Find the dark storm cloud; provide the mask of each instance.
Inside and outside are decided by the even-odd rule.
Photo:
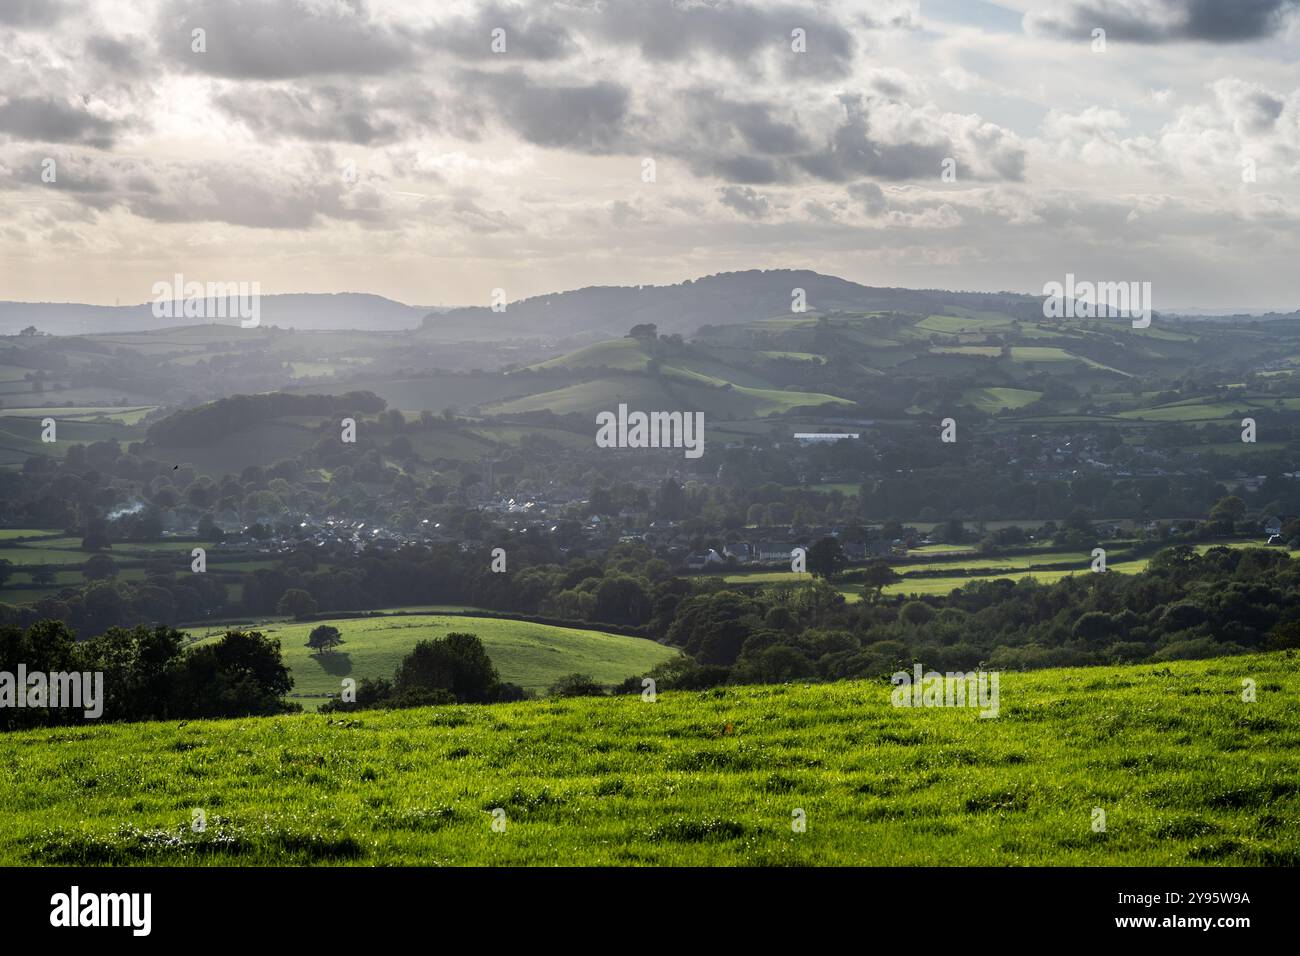
[[[114,123],[96,116],[79,107],[50,96],[11,97],[0,103],[0,133],[18,141],[84,144],[98,148],[109,148],[113,143],[116,127]]]
[[[385,73],[411,62],[412,42],[372,20],[364,0],[350,0],[329,6],[296,0],[168,0],[161,8],[155,28],[159,44],[174,66],[226,78],[277,79],[333,74],[372,75]],[[196,28],[206,31],[206,52],[192,52],[192,33]]]
[[[498,73],[464,70],[459,75],[456,88],[466,94],[486,101],[485,113],[490,116],[494,114],[527,141],[540,146],[573,149],[598,154],[625,150],[629,144],[624,126],[628,111],[629,91],[617,83],[603,81],[586,84],[544,83],[535,81],[521,71]]]
[[[1236,43],[1268,38],[1281,30],[1286,20],[1300,8],[1300,0],[1076,0],[1062,11],[1028,13],[1024,20],[1026,28],[1064,37],[1088,37],[1094,28],[1104,29],[1108,39],[1147,44],[1156,44],[1179,41],[1200,41],[1214,43]]]

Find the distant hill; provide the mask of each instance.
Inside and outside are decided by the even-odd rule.
[[[364,293],[316,294],[312,292],[277,295],[262,295],[260,299],[260,325],[307,330],[395,330],[416,328],[429,312],[428,307],[410,306],[381,296]],[[0,334],[11,335],[33,325],[41,332],[62,335],[136,331],[192,325],[223,324],[238,325],[238,318],[185,318],[178,308],[171,319],[154,317],[151,303],[126,306],[103,306],[74,303],[40,303],[0,301]],[[216,314],[216,309],[205,309],[205,314]]]
[[[691,334],[704,325],[724,325],[787,315],[791,312],[793,289],[803,288],[808,312],[849,311],[901,311],[929,314],[956,307],[1041,318],[1041,297],[1007,293],[975,293],[871,287],[807,270],[754,270],[714,275],[669,286],[624,286],[590,287],[510,302],[505,312],[494,312],[488,307],[458,308],[424,318],[424,334],[440,338],[562,337],[585,334],[620,335],[638,323],[655,323],[661,332]]]

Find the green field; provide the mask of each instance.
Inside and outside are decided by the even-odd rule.
[[[958,553],[960,557],[952,561],[912,562],[890,562],[895,571],[904,576],[902,580],[886,586],[881,593],[888,595],[942,596],[977,581],[1018,580],[1028,577],[1041,583],[1051,584],[1077,573],[1091,573],[1091,553],[1045,549],[1035,554],[985,557],[962,546],[933,545],[910,550],[910,554],[929,554]],[[811,574],[788,571],[747,571],[728,574],[723,579],[730,584],[767,585],[811,582]],[[1132,574],[1145,571],[1151,556],[1132,557],[1126,548],[1107,547],[1107,572]],[[1254,539],[1227,539],[1195,545],[1194,550],[1201,555],[1213,547],[1248,548],[1262,547],[1262,543]],[[850,581],[832,585],[851,603],[861,600],[862,588],[860,584]],[[1077,567],[1043,567],[1076,563]],[[948,573],[918,575],[924,571]]]
[[[574,352],[529,366],[530,370],[569,369],[605,367],[626,370],[641,370],[645,368],[650,357],[640,341],[625,337],[591,345]]]
[[[417,641],[442,637],[451,632],[472,632],[481,639],[503,680],[543,693],[561,676],[581,671],[610,686],[676,655],[677,651],[647,639],[621,636],[593,630],[559,627],[500,619],[438,615],[397,615],[299,624],[270,624],[257,629],[280,640],[283,658],[295,678],[293,693],[301,696],[304,707],[318,707],[325,696],[339,693],[342,678],[391,678],[401,660]],[[345,643],[321,656],[305,646],[309,632],[323,622],[338,627]]]
[[[5,409],[9,416],[39,418],[52,417],[60,423],[66,420],[92,420],[98,418],[110,419],[125,424],[135,424],[157,406],[138,406],[116,407],[111,406],[89,407],[10,407]]]
[[[1300,688],[1296,657],[1287,652],[1194,662],[1001,674],[998,717],[982,720],[972,708],[893,708],[885,681],[735,688],[641,696],[273,718],[43,729],[0,735],[0,805],[5,806],[0,862],[6,865],[344,864],[495,865],[1296,865],[1300,860],[1300,715],[1291,704]],[[1256,683],[1258,702],[1241,701],[1244,679]],[[206,830],[192,832],[193,809],[206,814]],[[1105,832],[1093,830],[1095,807],[1105,811]],[[493,831],[493,810],[504,810],[505,830]],[[805,833],[791,827],[795,811],[804,812]]]
[[[1041,399],[1042,393],[1034,390],[998,387],[983,388],[969,389],[963,393],[962,400],[989,414],[995,414],[1004,409],[1016,410]]]
[[[945,315],[931,315],[916,324],[916,328],[930,332],[936,332],[953,334],[974,332],[1000,328],[1012,324],[1008,317],[991,314],[984,314],[971,317],[961,317]]]

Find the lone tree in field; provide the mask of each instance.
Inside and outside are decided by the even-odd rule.
[[[876,560],[867,564],[863,571],[864,583],[864,596],[869,603],[875,603],[880,597],[884,587],[901,580],[901,576],[884,560]]]
[[[322,654],[342,643],[341,633],[337,628],[330,625],[323,624],[316,627],[310,632],[308,641],[304,645],[316,650],[318,654]]]
[[[807,568],[813,575],[823,578],[830,578],[839,573],[847,564],[847,559],[838,540],[831,537],[825,537],[814,543],[807,553]]]

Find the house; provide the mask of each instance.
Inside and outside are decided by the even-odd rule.
[[[829,444],[838,442],[842,440],[856,440],[860,439],[860,433],[796,433],[792,436],[799,444],[805,446],[819,444]]]
[[[701,570],[709,566],[721,566],[724,562],[723,558],[715,549],[708,549],[707,551],[694,553],[688,556],[686,562],[686,567],[691,570]]]
[[[739,542],[724,546],[723,557],[733,557],[742,562],[748,562],[752,556],[752,548],[748,543]]]
[[[793,545],[780,545],[768,542],[760,542],[756,547],[756,556],[755,560],[759,563],[790,563]]]

